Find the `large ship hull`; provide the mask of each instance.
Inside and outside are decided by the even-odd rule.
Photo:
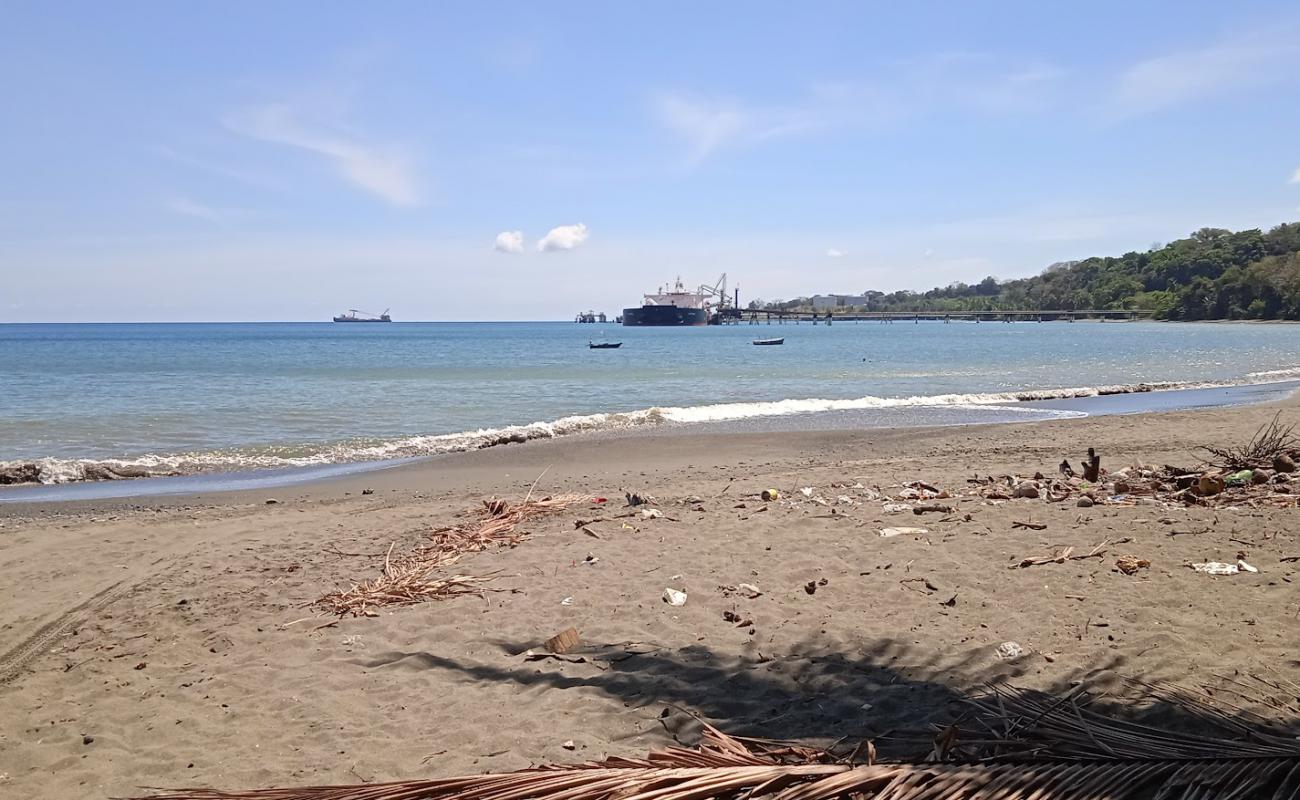
[[[702,308],[687,308],[668,305],[658,306],[651,305],[634,308],[623,309],[623,326],[655,326],[664,327],[687,326],[705,326],[708,322],[708,311]]]

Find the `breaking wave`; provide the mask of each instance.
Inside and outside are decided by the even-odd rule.
[[[948,394],[895,398],[868,396],[852,399],[800,399],[727,403],[682,407],[657,407],[634,411],[570,416],[551,421],[456,433],[404,437],[390,440],[361,439],[292,448],[263,447],[168,455],[152,454],[123,459],[46,459],[0,462],[0,484],[32,483],[50,484],[244,470],[305,467],[329,464],[425,457],[590,432],[626,430],[666,424],[686,424],[841,411],[914,407],[981,408],[1000,407],[1008,411],[1023,402],[1241,385],[1243,381],[1215,381],[1207,382],[1165,382],[988,393]],[[1300,368],[1251,373],[1245,383],[1260,384],[1300,378]]]

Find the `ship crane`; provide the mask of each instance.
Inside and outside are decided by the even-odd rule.
[[[726,307],[728,303],[727,282],[727,275],[724,271],[714,285],[709,285],[701,284],[698,290],[699,294],[718,298],[718,304],[720,308]]]

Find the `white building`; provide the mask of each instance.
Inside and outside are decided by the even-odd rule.
[[[862,295],[815,295],[810,299],[814,310],[827,310],[835,308],[852,307],[864,308],[869,304],[869,298]]]

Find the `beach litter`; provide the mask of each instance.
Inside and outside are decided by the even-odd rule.
[[[684,606],[687,600],[687,592],[678,590],[669,587],[664,589],[662,597],[663,601],[671,606],[678,607]]]
[[[735,585],[720,586],[719,588],[726,597],[735,594],[742,595],[749,599],[755,599],[762,596],[763,592],[755,585],[750,583],[739,583]]]
[[[886,513],[904,513],[912,510],[912,506],[905,503],[883,503],[883,511]]]
[[[655,519],[663,517],[663,514],[657,509],[649,508],[641,510],[641,517],[644,519]]]
[[[771,488],[762,491],[761,495],[761,499],[766,502],[773,502],[779,499],[780,495],[777,489]]]
[[[1249,564],[1243,559],[1239,559],[1237,562],[1238,569],[1245,572],[1255,573],[1259,573],[1259,569]]]
[[[656,503],[655,498],[647,493],[625,491],[625,497],[628,505],[633,507],[641,505],[652,505]]]
[[[1150,569],[1150,561],[1146,559],[1142,559],[1132,555],[1126,555],[1118,557],[1115,563],[1118,570],[1124,574],[1129,575],[1135,575],[1140,569]]]
[[[916,535],[925,534],[929,532],[927,528],[911,527],[888,527],[880,529],[879,533],[880,537],[889,538],[902,535]]]
[[[997,646],[995,650],[995,655],[1002,660],[1013,660],[1022,657],[1026,652],[1024,648],[1018,643],[1014,641],[1006,641]]]
[[[1231,575],[1238,574],[1240,568],[1235,564],[1229,564],[1221,562],[1206,562],[1204,563],[1194,563],[1190,565],[1194,570],[1211,575]]]
[[[565,654],[576,648],[581,642],[580,635],[576,628],[570,627],[550,638],[545,641],[543,646],[548,652],[556,654]]]

